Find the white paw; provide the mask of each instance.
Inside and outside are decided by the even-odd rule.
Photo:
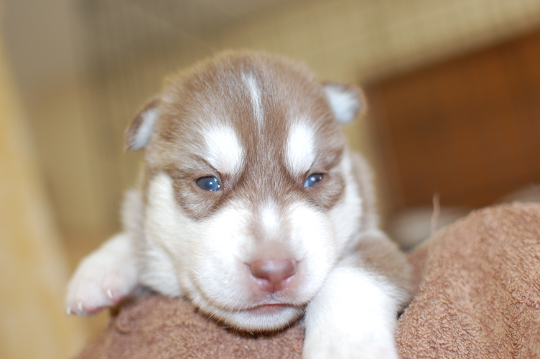
[[[113,237],[97,250],[84,259],[80,264],[68,285],[66,304],[68,314],[85,315],[95,314],[107,307],[113,306],[130,294],[137,285],[138,277],[137,264],[130,239],[124,234],[119,234]]]
[[[303,352],[303,359],[399,359],[394,340],[393,333],[389,332],[374,332],[370,333],[334,331],[330,327],[314,335],[313,332],[310,337],[306,336]]]
[[[359,269],[343,268],[336,268],[330,275],[318,294],[308,305],[305,318],[306,332],[302,359],[399,359],[396,348],[394,334],[397,304],[392,294],[394,287],[378,279],[369,273]]]

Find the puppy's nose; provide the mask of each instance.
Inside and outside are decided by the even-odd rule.
[[[251,274],[256,278],[260,280],[258,283],[261,288],[268,291],[273,292],[279,291],[285,287],[285,280],[292,276],[296,273],[296,261],[291,258],[287,259],[272,259],[256,260],[250,264],[250,268]]]

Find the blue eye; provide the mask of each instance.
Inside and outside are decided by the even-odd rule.
[[[201,189],[209,191],[217,191],[221,189],[221,184],[220,184],[218,179],[214,177],[209,176],[207,177],[203,177],[196,180],[196,183]]]
[[[322,180],[323,176],[322,174],[311,174],[306,180],[304,184],[304,186],[305,188],[310,187]]]

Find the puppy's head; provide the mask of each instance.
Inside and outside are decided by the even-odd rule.
[[[314,297],[351,236],[359,229],[362,207],[345,140],[337,123],[351,121],[362,107],[360,94],[355,88],[334,84],[323,85],[303,66],[279,57],[258,54],[233,52],[223,54],[168,79],[164,90],[144,108],[128,130],[126,138],[127,147],[133,149],[145,148],[146,167],[143,194],[145,199],[144,228],[146,264],[143,280],[156,290],[169,295],[186,294],[202,311],[242,329],[269,330],[282,327],[299,316],[307,302]]]

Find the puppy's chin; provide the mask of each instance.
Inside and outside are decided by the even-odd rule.
[[[279,330],[289,326],[304,313],[304,307],[281,304],[274,304],[270,305],[261,305],[250,309],[240,310],[225,310],[215,307],[211,308],[207,306],[200,308],[202,312],[212,318],[223,322],[239,330],[245,331],[264,332]]]

